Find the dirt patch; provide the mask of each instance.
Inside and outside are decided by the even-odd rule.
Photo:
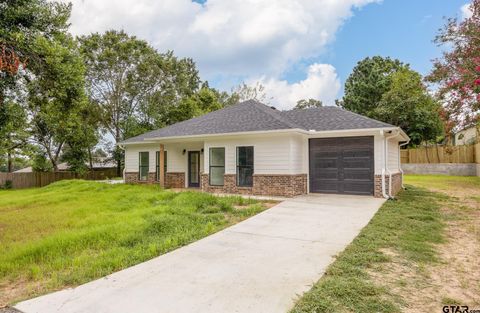
[[[373,281],[388,288],[392,294],[400,296],[400,304],[403,308],[403,312],[413,313],[428,312],[442,312],[443,305],[467,305],[472,309],[480,309],[480,202],[475,200],[480,194],[480,190],[468,188],[460,188],[453,186],[445,193],[454,198],[446,203],[442,211],[446,219],[445,236],[446,242],[437,246],[439,261],[426,265],[409,262],[400,255],[394,251],[388,250],[381,251],[392,259],[378,268],[373,269],[369,273]]]
[[[40,283],[36,284],[37,286],[31,282],[24,280],[19,280],[17,281],[0,285],[0,308],[4,308],[13,301],[20,299],[28,293],[25,291],[40,288]]]

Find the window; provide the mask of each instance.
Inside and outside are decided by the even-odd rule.
[[[144,181],[148,180],[149,164],[149,152],[139,152],[139,179],[140,181]]]
[[[155,176],[156,181],[159,181],[160,173],[159,167],[160,161],[159,156],[160,152],[158,151],[156,151],[156,176]],[[164,176],[166,175],[167,171],[167,151],[164,151]]]
[[[251,187],[253,185],[253,181],[254,159],[253,152],[254,150],[252,145],[247,147],[237,147],[237,186]]]
[[[209,184],[213,186],[224,186],[225,161],[225,148],[210,148],[209,161]]]

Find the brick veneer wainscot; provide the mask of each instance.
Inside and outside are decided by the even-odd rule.
[[[165,187],[168,188],[185,188],[185,172],[166,172]],[[138,183],[143,184],[160,184],[156,179],[156,173],[152,172],[148,173],[148,179],[143,181],[139,180],[139,172],[125,172],[125,183],[129,183],[134,184]]]
[[[287,175],[279,175],[257,174],[253,175],[253,187],[239,187],[236,183],[236,174],[224,174],[224,186],[211,186],[209,183],[209,174],[204,173],[201,177],[201,189],[208,192],[219,193],[244,194],[279,196],[291,197],[307,193],[307,174]]]
[[[401,173],[394,173],[396,174],[392,174],[392,195],[395,196],[402,188],[402,177]],[[380,175],[375,175],[375,181],[374,196],[377,197],[383,197],[382,192],[382,176]],[[389,192],[389,175],[385,175],[385,179],[386,193],[387,195]]]

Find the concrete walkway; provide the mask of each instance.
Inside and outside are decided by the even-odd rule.
[[[138,313],[245,312],[285,312],[292,307],[296,299],[321,277],[327,266],[333,261],[332,257],[343,250],[369,221],[384,201],[373,197],[330,195],[309,195],[287,200],[272,208],[245,221],[184,247],[151,260],[78,287],[57,292],[16,304],[16,308],[26,313],[50,313],[54,312],[71,313]]]

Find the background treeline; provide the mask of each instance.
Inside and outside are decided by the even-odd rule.
[[[176,57],[172,51],[159,52],[146,42],[124,32],[113,30],[75,38],[68,32],[71,4],[42,0],[9,0],[0,3],[0,171],[11,171],[31,164],[35,171],[55,171],[60,162],[67,162],[71,171],[83,173],[97,160],[115,160],[119,175],[122,168],[123,152],[115,143],[130,137],[213,111],[245,99],[256,99],[268,104],[269,100],[262,85],[249,86],[243,83],[228,93],[211,88],[207,82],[201,80],[193,59]],[[401,127],[411,138],[411,146],[426,144],[448,143],[455,132],[462,128],[478,125],[480,99],[480,0],[474,0],[471,5],[472,16],[461,20],[449,19],[434,41],[446,47],[442,57],[434,61],[432,72],[425,78],[400,60],[378,56],[368,57],[359,61],[346,81],[344,97],[336,102],[340,107]],[[295,110],[323,106],[320,100],[299,98]]]
[[[101,34],[95,33],[75,39],[68,31],[68,21],[72,5],[44,0],[14,0],[0,3],[0,76],[0,170],[9,171],[31,164],[36,171],[46,171],[55,170],[60,162],[68,162],[71,171],[84,172],[98,157],[115,159],[120,174],[123,159],[122,150],[117,147],[116,143],[130,137],[236,103],[241,98],[255,93],[255,89],[242,85],[230,93],[222,92],[210,87],[207,82],[201,80],[193,59],[176,57],[173,52],[160,53],[144,41],[120,31],[111,30]]]

